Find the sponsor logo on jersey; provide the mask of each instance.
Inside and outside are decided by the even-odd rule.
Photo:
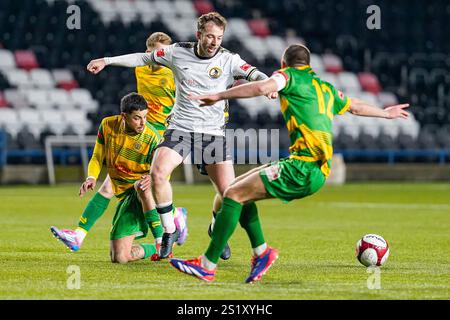
[[[239,67],[244,71],[248,71],[247,70],[252,67],[250,64],[247,63]]]
[[[210,69],[208,73],[211,78],[215,79],[219,78],[222,74],[222,72],[221,68],[218,67],[214,67]]]
[[[345,99],[344,98],[344,96],[343,92],[342,92],[338,90],[338,95],[341,100]]]
[[[161,57],[165,56],[165,52],[164,49],[161,49],[157,51],[156,54],[157,57]]]

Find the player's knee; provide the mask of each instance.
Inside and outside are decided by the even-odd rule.
[[[167,182],[167,174],[165,174],[165,172],[159,168],[153,168],[153,170],[151,172],[151,177],[152,185],[159,185]]]
[[[110,199],[114,197],[114,195],[113,191],[109,188],[101,187],[103,188],[100,188],[98,192],[104,197],[108,199]]]
[[[229,198],[234,200],[238,202],[241,202],[240,195],[241,195],[240,191],[236,188],[232,186],[230,187],[228,187],[223,194],[224,199],[225,198]]]
[[[115,263],[124,264],[128,263],[129,259],[129,255],[125,252],[121,251],[111,251],[110,255],[111,257],[111,262]]]

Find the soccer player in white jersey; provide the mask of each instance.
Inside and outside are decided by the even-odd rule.
[[[177,239],[178,235],[172,215],[172,189],[168,178],[172,172],[190,153],[194,153],[194,163],[203,165],[218,194],[222,195],[235,176],[231,157],[226,145],[225,130],[227,106],[226,102],[221,101],[209,108],[200,107],[198,102],[189,99],[189,94],[203,95],[224,90],[232,86],[235,79],[243,79],[254,81],[266,79],[266,75],[244,61],[240,56],[221,47],[222,40],[226,26],[226,19],[216,12],[210,12],[198,18],[196,38],[198,42],[180,42],[150,53],[138,53],[92,60],[86,68],[95,75],[108,65],[131,67],[146,65],[157,64],[169,67],[174,73],[176,88],[176,101],[168,120],[168,127],[164,135],[164,140],[155,151],[151,171],[152,189],[164,230],[160,254],[160,258],[166,258],[171,254],[173,244]],[[221,200],[214,203],[214,211],[218,212],[221,206]],[[266,95],[270,98],[276,98],[276,92]]]

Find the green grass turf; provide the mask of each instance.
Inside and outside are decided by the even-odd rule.
[[[50,234],[49,227],[53,225],[60,227],[75,227],[79,216],[89,197],[80,200],[77,195],[78,185],[0,187],[0,216],[1,222],[0,245],[0,299],[450,299],[450,184],[349,184],[341,187],[327,186],[312,197],[284,204],[277,200],[259,201],[258,206],[267,242],[279,249],[280,257],[261,282],[251,285],[243,284],[250,267],[250,246],[245,233],[239,226],[231,239],[232,259],[220,263],[215,283],[206,283],[178,272],[166,262],[140,261],[126,265],[110,264],[108,235],[116,200],[113,200],[105,215],[95,225],[79,252],[71,253]],[[208,243],[206,230],[210,220],[210,208],[213,197],[212,187],[208,185],[174,185],[176,205],[188,207],[189,237],[185,245],[174,249],[175,257],[190,258],[202,254]],[[391,245],[391,255],[386,265],[381,268],[381,290],[371,290],[366,285],[371,274],[354,257],[354,246],[357,240],[366,233],[376,233],[385,237]],[[72,265],[79,266],[81,273],[81,290],[67,289],[67,268]]]

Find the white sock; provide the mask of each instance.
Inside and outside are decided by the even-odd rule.
[[[87,231],[79,227],[78,226],[75,230],[76,235],[77,239],[80,244],[83,242],[85,237],[86,237],[87,233]]]
[[[267,244],[265,243],[255,248],[253,248],[253,251],[254,255],[259,256],[266,251],[267,247]]]
[[[201,266],[206,269],[208,270],[212,270],[216,269],[217,265],[209,260],[206,256],[202,256],[201,259]]]
[[[163,228],[165,233],[171,233],[175,232],[176,228],[174,221],[173,213],[171,212],[167,212],[169,213],[161,214],[160,213],[160,217]]]
[[[211,232],[212,232],[214,227],[215,221],[216,220],[214,216],[213,215],[211,222]]]
[[[156,244],[161,244],[162,242],[162,237],[158,237],[160,238],[156,238],[155,241]]]

